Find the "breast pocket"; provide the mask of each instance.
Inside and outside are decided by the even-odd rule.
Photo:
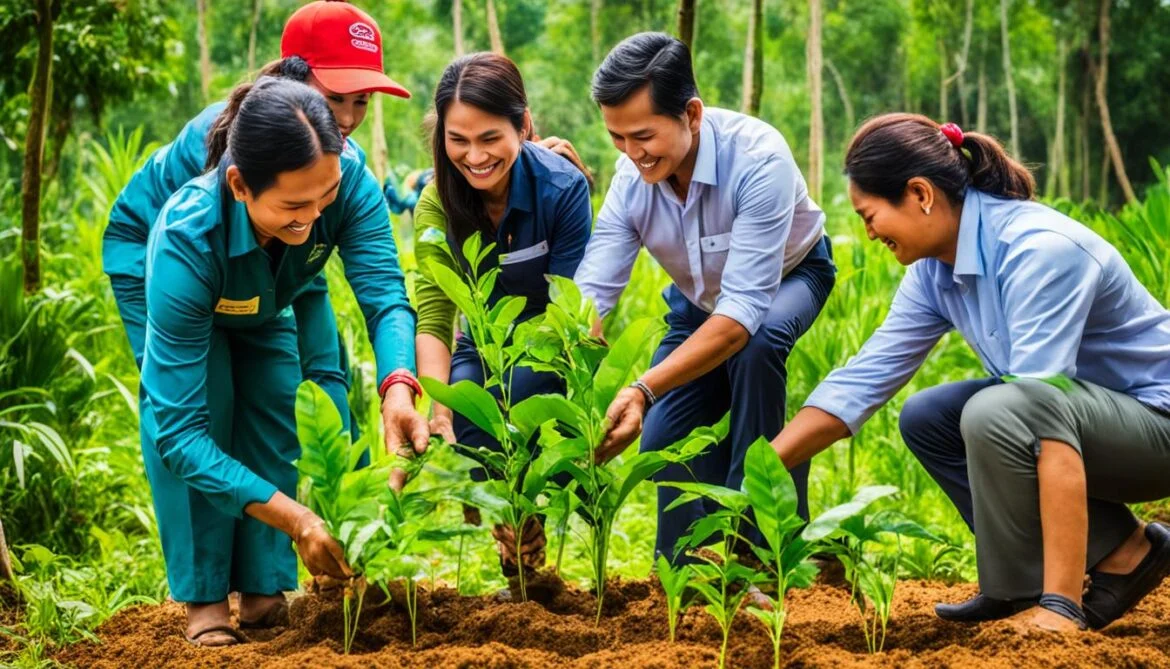
[[[532,246],[499,256],[502,286],[507,293],[513,295],[521,295],[532,298],[547,297],[548,285],[545,275],[548,269],[549,245],[546,239]]]
[[[726,262],[731,243],[732,232],[724,233],[700,238],[700,247],[704,271],[721,273]]]

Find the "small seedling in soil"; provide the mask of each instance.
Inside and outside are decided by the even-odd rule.
[[[786,618],[785,595],[792,587],[807,587],[814,580],[816,571],[809,558],[824,547],[824,540],[834,534],[843,522],[860,514],[875,500],[896,493],[897,489],[890,486],[865,487],[849,502],[829,509],[807,524],[797,513],[797,493],[790,475],[766,439],[760,438],[750,446],[745,456],[745,478],[740,492],[720,486],[694,483],[663,483],[684,491],[668,509],[700,498],[712,500],[724,508],[695,522],[690,534],[680,539],[679,550],[695,549],[717,536],[721,536],[728,564],[736,562],[733,540],[749,546],[764,567],[764,573],[741,576],[745,588],[751,584],[765,584],[776,593],[770,600],[771,608],[750,607],[751,612],[764,623],[773,646],[775,667],[779,667],[783,626]],[[764,538],[764,546],[753,545],[740,534],[740,526],[753,522]],[[695,567],[726,581],[728,568],[716,574],[700,565]]]
[[[857,515],[842,522],[840,526],[841,540],[835,543],[834,551],[846,569],[846,576],[851,588],[851,600],[858,610],[868,650],[872,654],[883,652],[892,605],[897,582],[897,572],[901,558],[902,537],[915,538],[934,543],[942,543],[941,539],[913,521],[894,511],[883,511],[869,516]],[[893,556],[865,550],[868,544],[880,543],[882,534],[893,534],[897,541],[897,551]]]
[[[660,555],[657,560],[655,566],[656,573],[664,592],[667,608],[669,639],[672,643],[676,641],[676,629],[680,614],[684,610],[686,603],[685,596],[693,573],[687,564],[674,568],[664,556]]]

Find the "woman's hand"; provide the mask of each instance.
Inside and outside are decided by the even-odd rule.
[[[569,140],[560,138],[553,136],[545,138],[534,137],[534,141],[541,146],[550,150],[567,159],[582,172],[587,181],[590,191],[594,190],[594,179],[591,171],[586,167],[573,146]]]
[[[383,423],[387,452],[404,457],[425,453],[429,440],[430,428],[426,419],[415,409],[412,389],[405,384],[398,383],[390,386],[383,401],[382,410]],[[396,468],[391,472],[389,485],[396,492],[400,492],[406,481],[406,471]]]
[[[354,575],[346,561],[342,547],[326,530],[324,521],[310,510],[306,509],[294,524],[292,536],[297,546],[297,550],[308,571],[315,576],[326,576],[336,579],[348,579]]]

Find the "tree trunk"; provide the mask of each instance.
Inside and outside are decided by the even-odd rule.
[[[24,292],[31,294],[39,289],[41,279],[40,270],[39,225],[41,199],[42,163],[46,129],[52,94],[51,70],[53,42],[53,17],[51,13],[51,0],[36,0],[38,49],[30,91],[30,107],[22,175],[22,242],[21,247],[24,272]]]
[[[1091,90],[1093,79],[1091,64],[1092,60],[1086,39],[1082,46],[1082,55],[1085,66],[1085,72],[1082,78],[1082,93],[1081,106],[1077,129],[1078,139],[1077,148],[1079,153],[1078,166],[1080,173],[1081,200],[1088,202],[1091,198],[1091,172],[1090,168],[1091,152],[1089,133],[1089,127],[1091,108]]]
[[[824,162],[823,148],[824,140],[822,98],[823,57],[821,44],[822,28],[821,0],[809,0],[810,18],[810,26],[807,47],[811,108],[810,119],[809,166],[808,183],[810,192],[816,202],[821,199],[823,184]]]
[[[831,59],[825,59],[825,69],[828,70],[834,81],[841,99],[845,117],[845,126],[842,146],[847,146],[855,129],[855,113],[842,76],[833,63]]]
[[[200,78],[202,99],[205,104],[210,98],[211,66],[209,48],[209,36],[207,28],[207,17],[209,0],[196,0],[197,16],[197,40],[199,49],[200,67]]]
[[[371,145],[372,169],[380,185],[386,176],[388,155],[384,127],[384,121],[383,100],[385,96],[374,95],[372,103],[373,111],[373,121],[371,129],[372,138]]]
[[[763,0],[752,0],[744,61],[742,112],[754,116],[759,117],[762,92],[763,78]]]
[[[1111,0],[1101,0],[1099,18],[1100,62],[1096,67],[1095,86],[1095,94],[1108,156],[1112,163],[1112,167],[1127,202],[1136,202],[1136,196],[1125,169],[1119,145],[1112,127],[1107,97],[1107,84],[1110,32],[1110,19],[1109,15]]]
[[[453,32],[454,48],[456,58],[462,57],[465,53],[463,34],[462,0],[453,0],[452,7]]]
[[[45,150],[49,154],[42,167],[42,186],[52,182],[58,174],[64,146],[68,141],[72,127],[72,110],[69,105],[65,103],[54,110],[51,104],[49,114],[52,119],[51,123],[47,121]]]
[[[948,56],[944,40],[940,38],[937,42],[939,54],[939,108],[938,119],[940,123],[945,122],[949,114],[948,108],[949,102],[948,89],[952,80],[948,76],[947,60]]]
[[[987,123],[988,107],[987,103],[988,95],[988,88],[985,65],[981,62],[979,69],[977,88],[976,121],[976,131],[980,133],[987,133]]]
[[[678,12],[678,25],[677,30],[679,39],[686,44],[693,54],[694,49],[693,45],[695,17],[695,0],[680,0]]]
[[[1058,43],[1058,66],[1059,70],[1057,98],[1056,125],[1052,159],[1050,169],[1056,180],[1055,192],[1058,196],[1065,197],[1070,196],[1068,161],[1067,157],[1066,124],[1067,53],[1067,43],[1062,37]]]
[[[1111,162],[1111,157],[1107,151],[1103,154],[1100,172],[1100,177],[1098,198],[1098,203],[1101,208],[1106,208],[1109,203],[1109,182]]]
[[[262,0],[253,0],[253,8],[248,46],[248,73],[255,72],[256,68],[255,61],[255,57],[258,27],[260,20],[262,4]]]
[[[487,0],[486,10],[491,49],[494,52],[501,55],[505,54],[504,46],[500,31],[496,8],[494,0]]]
[[[957,82],[961,107],[960,115],[963,125],[967,124],[966,94],[964,88],[965,80],[964,76],[968,63],[973,27],[973,16],[974,0],[967,0],[963,41],[961,49],[957,58],[956,71],[944,81],[944,101],[946,95],[945,91],[948,86]],[[950,109],[945,109],[939,120],[941,122],[945,122]]]
[[[601,15],[603,4],[603,0],[591,0],[590,20],[591,32],[592,64],[598,65],[601,58]]]
[[[1010,56],[1010,49],[1008,7],[1011,0],[1000,0],[1002,56],[1003,67],[1008,96],[1010,123],[1010,145],[1011,155],[1017,159],[1021,159],[1019,140],[1019,122],[1015,88]]]
[[[13,580],[13,574],[4,533],[2,522],[0,522],[0,580]]]

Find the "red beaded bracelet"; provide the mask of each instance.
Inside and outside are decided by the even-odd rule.
[[[385,378],[379,387],[379,394],[382,399],[385,399],[386,394],[392,385],[399,383],[405,384],[413,391],[415,400],[421,396],[423,392],[421,386],[415,377],[409,370],[403,368],[394,371]]]

